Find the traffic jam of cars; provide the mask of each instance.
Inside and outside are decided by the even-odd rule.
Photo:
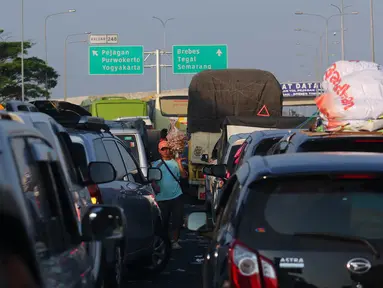
[[[383,84],[370,82],[370,90],[360,89],[365,84],[357,81],[365,71],[367,76],[373,71],[383,79],[383,73],[375,63],[339,61],[327,70],[350,78],[349,95],[353,94],[352,108],[344,109],[344,97],[335,98],[340,89],[331,77],[324,78],[324,93],[314,100],[319,112],[313,115],[284,116],[280,84],[270,72],[253,69],[234,69],[203,71],[193,77],[189,87],[186,131],[171,122],[168,135],[160,135],[155,123],[149,125],[142,119],[136,118],[109,120],[94,116],[82,107],[65,101],[36,100],[31,102],[10,101],[0,113],[1,180],[0,187],[5,228],[15,231],[0,246],[10,255],[18,249],[36,284],[27,287],[169,287],[240,288],[332,288],[383,288],[383,193],[380,185],[383,179],[383,95],[367,94]],[[198,204],[184,203],[187,211],[183,216],[184,224],[180,239],[181,246],[174,242],[159,198],[156,184],[166,177],[174,179],[173,171],[165,177],[166,168],[150,164],[162,157],[162,147],[182,160],[185,167],[185,179],[176,179],[183,193]],[[174,264],[190,261],[185,254],[175,253],[175,249],[190,251],[201,244],[200,240],[186,240],[191,235],[206,243],[198,268],[174,269]],[[216,79],[224,83],[234,79],[247,87],[239,92],[217,88]],[[138,274],[151,283],[131,281],[131,277]],[[155,155],[158,145],[161,155]],[[259,115],[265,109],[268,115]],[[174,276],[182,272],[185,276]]]

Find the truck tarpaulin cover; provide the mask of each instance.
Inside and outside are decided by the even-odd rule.
[[[226,116],[256,116],[265,104],[270,115],[278,117],[282,115],[283,96],[280,84],[272,73],[266,71],[254,69],[228,69],[224,70],[209,70],[203,71],[194,76],[190,84],[189,89],[188,118],[188,129],[190,133],[199,132],[204,132],[219,133],[221,124]]]
[[[307,129],[311,127],[316,121],[315,116],[310,120],[306,117],[262,117],[258,116],[246,117],[235,117],[226,117],[221,126],[222,134],[215,147],[213,153],[216,155],[217,159],[221,159],[225,156],[225,152],[227,148],[228,144],[227,130],[226,127],[229,126],[246,126],[251,127],[264,128],[261,130],[276,129],[293,129],[298,127],[302,129]]]

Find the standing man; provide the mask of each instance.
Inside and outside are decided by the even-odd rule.
[[[159,168],[162,172],[162,178],[160,181],[153,183],[153,187],[156,192],[156,200],[161,210],[165,231],[169,231],[169,222],[172,222],[171,236],[173,249],[178,249],[182,248],[178,242],[179,240],[180,230],[183,224],[183,212],[184,204],[182,198],[182,191],[180,183],[180,178],[186,178],[186,172],[182,165],[182,158],[174,159],[169,147],[168,142],[163,140],[158,145],[158,149],[161,156],[161,159],[152,163],[152,167]]]

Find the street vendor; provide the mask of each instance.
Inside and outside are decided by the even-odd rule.
[[[158,145],[158,149],[162,159],[152,162],[152,166],[160,169],[162,173],[162,178],[160,181],[153,183],[153,188],[156,193],[156,200],[161,210],[165,231],[169,231],[169,225],[171,219],[172,227],[171,231],[172,247],[174,249],[178,249],[182,248],[179,243],[180,230],[183,224],[183,194],[180,181],[183,178],[187,177],[186,171],[184,169],[182,163],[182,158],[174,158],[173,154],[170,148],[168,141],[160,141]]]

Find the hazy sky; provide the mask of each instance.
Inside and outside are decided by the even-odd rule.
[[[315,56],[319,41],[319,37],[309,33],[295,32],[295,27],[322,33],[325,28],[324,21],[317,17],[293,15],[297,10],[329,16],[340,12],[329,4],[340,5],[340,0],[242,0],[235,1],[223,0],[198,0],[188,1],[162,0],[133,1],[113,0],[76,0],[24,0],[25,18],[25,39],[37,43],[29,53],[44,59],[44,23],[46,15],[76,8],[76,13],[51,17],[48,22],[48,61],[60,74],[59,84],[53,91],[53,98],[62,98],[64,94],[63,76],[64,72],[64,42],[67,35],[89,31],[95,33],[119,33],[120,45],[143,45],[147,52],[163,46],[163,29],[160,22],[151,18],[155,16],[165,19],[173,17],[177,19],[168,22],[166,30],[167,40],[167,51],[171,51],[171,46],[178,44],[227,44],[229,52],[229,68],[258,68],[272,71],[280,81],[315,80]],[[88,76],[88,51],[86,43],[75,43],[68,45],[68,96],[79,96],[155,90],[155,69],[146,68],[143,76]],[[370,45],[369,0],[344,0],[345,6],[352,5],[346,12],[358,11],[359,15],[345,16],[345,50],[347,59],[356,60],[371,60]],[[21,0],[1,0],[0,27],[11,34],[13,40],[21,40]],[[383,9],[383,1],[375,1],[376,62],[381,63],[383,59],[383,41],[378,35],[382,35],[383,21],[380,16]],[[161,87],[174,89],[187,87],[192,76],[172,75],[171,68],[168,68],[167,84]],[[331,61],[340,59],[340,44],[333,44],[341,38],[339,32],[335,35],[329,34]],[[330,30],[340,30],[340,17],[333,17],[330,21]],[[87,36],[78,36],[70,40],[86,40]],[[156,59],[152,56],[145,63],[154,64]],[[163,63],[171,65],[171,58],[163,58]],[[301,47],[295,44],[302,43]]]

